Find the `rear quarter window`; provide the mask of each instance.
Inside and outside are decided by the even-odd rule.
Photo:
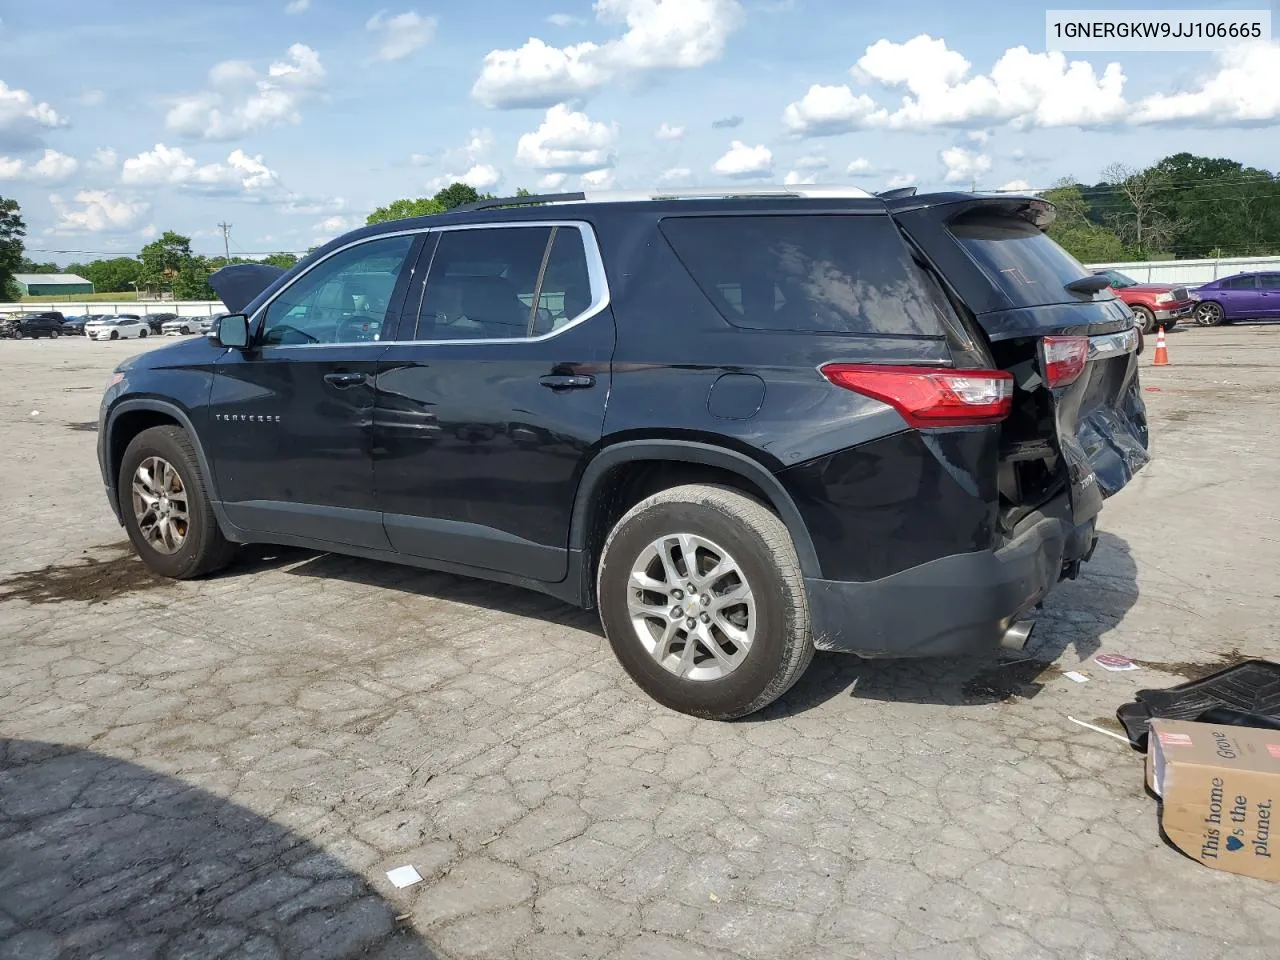
[[[948,303],[934,281],[915,261],[897,229],[886,215],[810,215],[806,216],[741,216],[673,217],[662,220],[660,230],[699,287],[726,320],[737,328],[766,331],[864,335],[944,336]]]

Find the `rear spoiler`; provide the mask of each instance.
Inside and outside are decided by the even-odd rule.
[[[225,266],[209,276],[208,282],[230,313],[241,313],[261,293],[286,272],[277,267],[259,263],[245,263]]]
[[[928,210],[947,221],[963,216],[982,212],[1025,219],[1043,230],[1056,219],[1056,206],[1052,203],[1034,195],[1000,194],[981,194],[954,192],[899,197],[896,190],[877,195],[885,201],[886,207],[894,214]]]

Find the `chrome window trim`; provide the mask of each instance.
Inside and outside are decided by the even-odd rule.
[[[576,229],[582,238],[592,299],[586,309],[558,328],[542,335],[530,337],[496,338],[355,341],[335,343],[269,345],[272,351],[344,347],[370,347],[387,348],[393,346],[460,345],[537,343],[552,339],[593,318],[609,307],[611,298],[601,253],[592,227],[586,221],[549,219],[467,224],[455,224],[390,232],[359,239],[336,248],[310,265],[273,294],[249,319],[250,325],[261,318],[275,300],[322,263],[339,254],[360,245],[400,236],[414,236],[458,231],[512,228],[547,228],[556,227]]]

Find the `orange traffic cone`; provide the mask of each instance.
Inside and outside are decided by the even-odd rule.
[[[1170,365],[1170,362],[1165,337],[1165,332],[1162,325],[1158,331],[1157,339],[1153,362],[1153,365]]]

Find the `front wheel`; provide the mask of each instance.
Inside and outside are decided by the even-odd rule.
[[[1211,327],[1220,325],[1224,322],[1225,314],[1220,304],[1210,301],[1204,301],[1198,305],[1195,315],[1196,321],[1199,325]]]
[[[110,338],[112,340],[118,340],[120,337],[119,331],[114,331],[114,329],[111,333]]]
[[[1131,308],[1144,335],[1153,335],[1156,331],[1156,319],[1154,313],[1149,309],[1140,305],[1136,305]]]
[[[148,330],[144,328],[140,330],[138,334],[139,338],[145,338],[148,334]]]
[[[753,713],[777,699],[795,683],[812,659],[807,600],[797,555],[786,525],[758,500],[726,487],[686,484],[660,492],[634,505],[610,532],[603,549],[597,577],[598,604],[604,629],[617,658],[636,683],[655,700],[682,713],[726,721]]]
[[[177,426],[159,426],[142,431],[131,441],[122,460],[117,487],[125,528],[137,553],[148,568],[165,577],[188,579],[214,572],[230,562],[236,549],[221,533],[210,504],[195,452],[187,433]]]
[[[50,339],[56,339],[60,336],[60,332],[56,330],[52,330],[50,333]]]

